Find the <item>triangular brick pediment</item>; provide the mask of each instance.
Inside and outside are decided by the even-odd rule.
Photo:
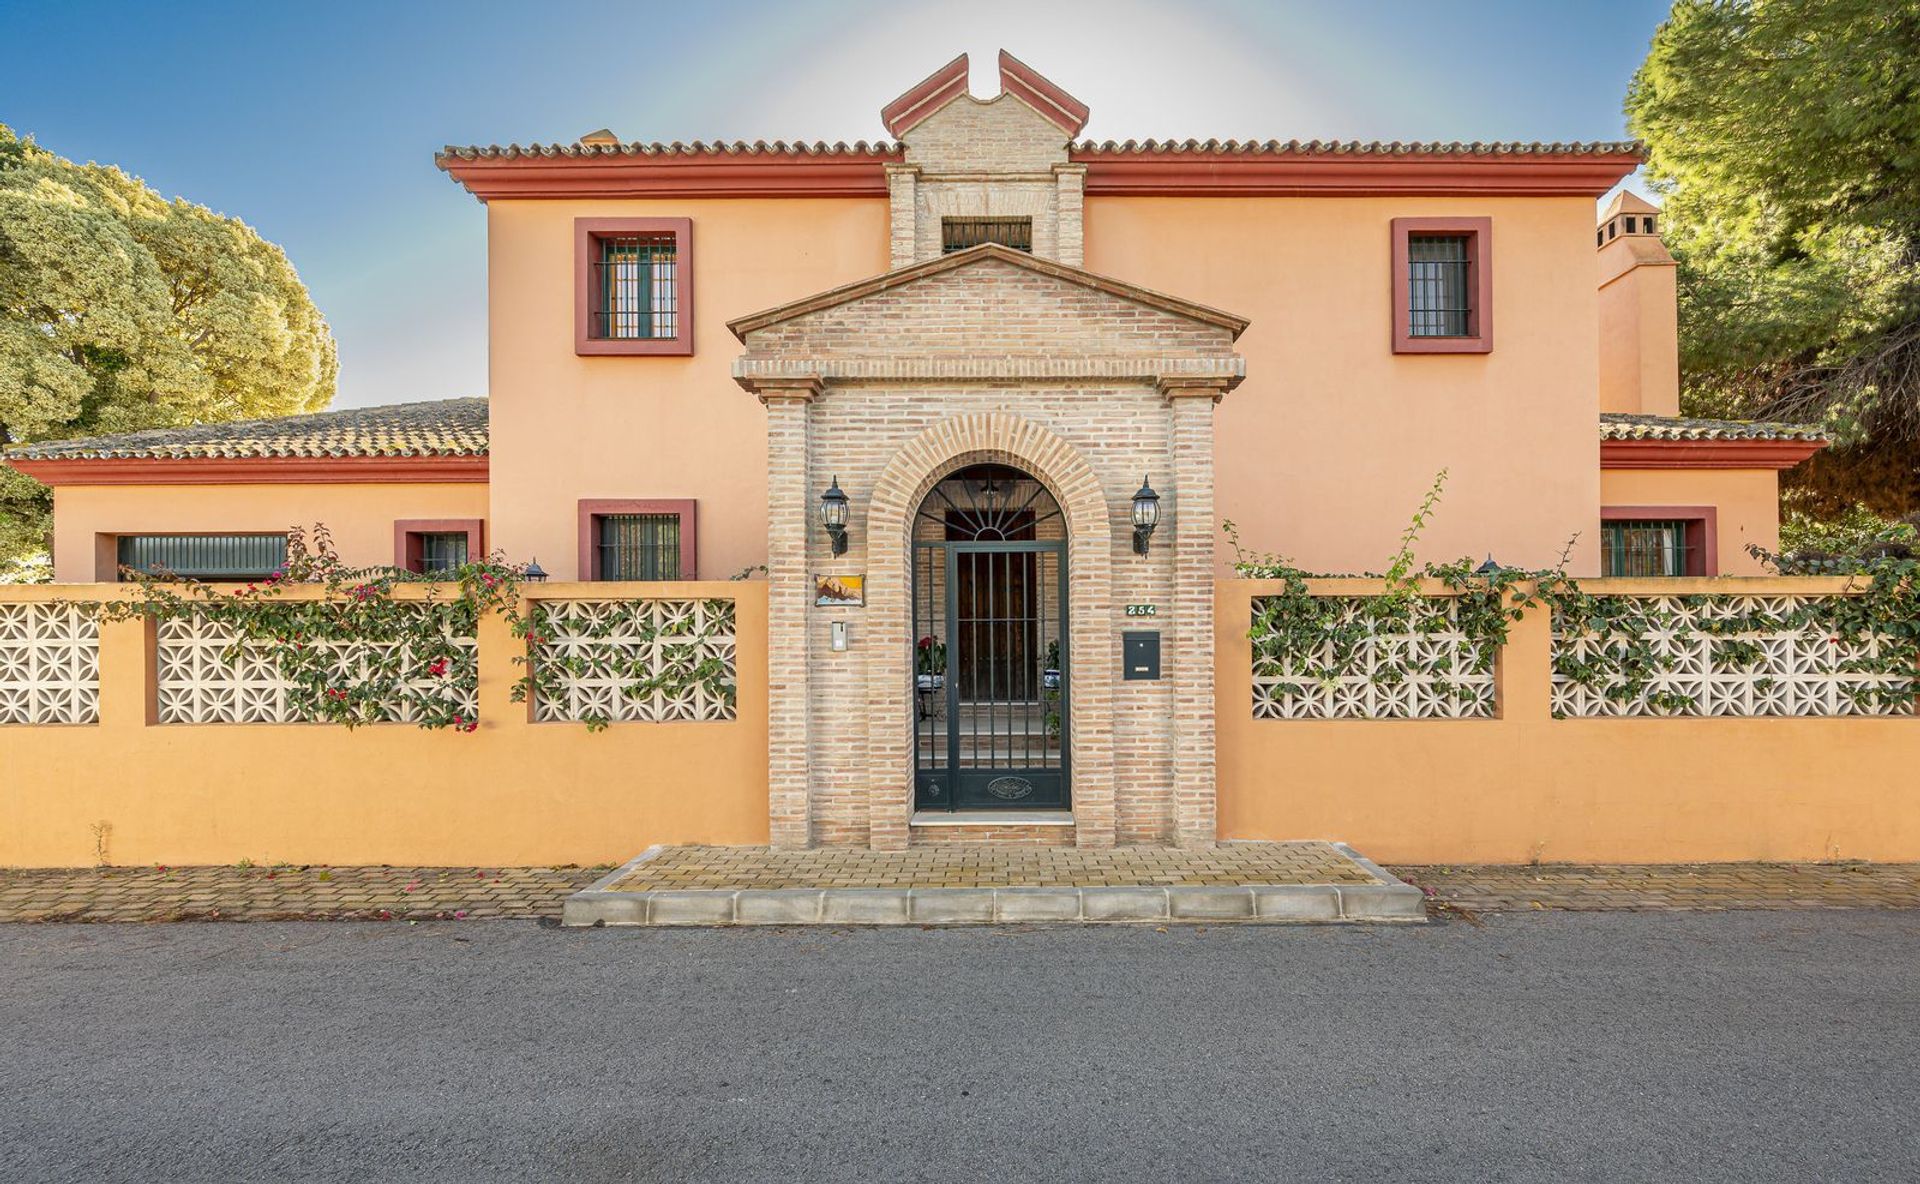
[[[1162,337],[1211,342],[1226,350],[1247,325],[1246,318],[996,244],[989,243],[836,288],[729,322],[729,328],[753,351],[779,337],[789,343],[806,336],[817,346],[861,350],[885,342],[887,348],[900,348],[904,337],[954,345],[962,335],[978,349],[1020,352],[1065,344],[1068,337],[1085,344],[1089,333],[1110,337],[1114,353],[1139,348],[1162,350]],[[1055,321],[1052,329],[1029,323],[1029,316]]]

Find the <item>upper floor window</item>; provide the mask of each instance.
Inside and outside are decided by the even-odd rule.
[[[696,526],[695,503],[690,500],[597,500],[580,502],[581,578],[589,580],[693,580],[696,576]]]
[[[118,565],[148,575],[169,575],[204,580],[262,580],[285,567],[287,559],[287,536],[283,533],[240,535],[122,535],[116,540]]]
[[[1408,239],[1409,273],[1409,334],[1415,337],[1464,337],[1469,335],[1473,310],[1470,295],[1470,236],[1415,234]]]
[[[950,254],[990,242],[1031,253],[1032,249],[1032,217],[947,217],[942,219],[942,254]]]
[[[1397,218],[1392,220],[1393,348],[1397,353],[1483,353],[1491,351],[1491,218]]]
[[[582,218],[575,221],[576,353],[584,355],[688,355],[692,353],[691,219],[635,218]]]

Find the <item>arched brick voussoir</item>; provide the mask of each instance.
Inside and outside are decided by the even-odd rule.
[[[898,450],[872,489],[868,522],[868,607],[880,640],[868,650],[870,842],[876,849],[905,848],[913,802],[910,701],[905,691],[912,677],[909,630],[910,526],[913,513],[938,481],[966,465],[991,461],[1019,467],[1045,484],[1062,508],[1069,538],[1069,631],[1075,710],[1069,713],[1077,842],[1085,846],[1112,846],[1115,831],[1111,647],[1113,518],[1100,483],[1091,466],[1073,445],[1036,421],[997,410],[956,415],[933,424]]]

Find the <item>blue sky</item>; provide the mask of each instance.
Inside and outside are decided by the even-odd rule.
[[[1624,136],[1621,96],[1668,4],[1663,1],[1180,0],[970,0],[919,4],[910,0],[513,3],[465,0],[106,4],[75,0],[0,0],[0,43],[15,47],[0,78],[0,120],[67,157],[119,164],[157,188],[241,217],[286,248],[341,342],[340,406],[485,393],[484,209],[432,166],[442,144],[567,141],[604,125],[628,139],[878,139],[880,105],[962,50],[972,53],[975,94],[994,94],[993,54],[1003,46],[1091,105],[1090,138],[1612,139]]]

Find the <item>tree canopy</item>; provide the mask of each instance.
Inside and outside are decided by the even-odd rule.
[[[1792,475],[1803,503],[1833,513],[1857,502],[1894,515],[1920,508],[1920,0],[1677,0],[1628,92],[1630,126],[1648,147],[1648,176],[1665,198],[1662,229],[1680,263],[1683,400],[1689,412],[1822,422],[1836,434],[1836,448]]]
[[[332,334],[283,251],[244,223],[182,199],[168,200],[119,168],[69,162],[0,126],[0,446],[22,442],[321,410],[333,397],[338,363]],[[44,486],[0,465],[0,564],[45,548],[51,501]]]

